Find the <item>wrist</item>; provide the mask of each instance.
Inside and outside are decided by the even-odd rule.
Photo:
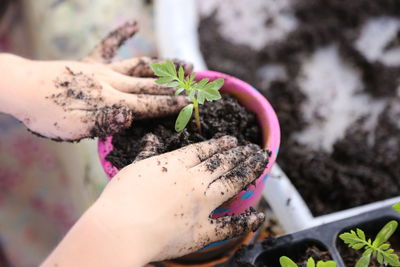
[[[142,243],[142,236],[135,225],[131,225],[131,230],[127,235],[136,237],[128,243],[125,237],[125,233],[109,224],[109,216],[115,217],[115,214],[108,214],[104,209],[100,203],[96,202],[78,221],[67,234],[62,241],[43,264],[42,266],[99,266],[143,266],[151,260],[145,252],[151,250]]]
[[[10,54],[0,53],[0,72],[2,77],[0,80],[0,112],[6,113],[14,116],[18,118],[17,114],[22,105],[20,101],[24,97],[23,93],[24,89],[24,83],[30,74],[26,66],[32,61]]]

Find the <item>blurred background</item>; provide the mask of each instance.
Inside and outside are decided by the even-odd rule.
[[[399,87],[400,67],[400,3],[396,0],[354,0],[350,1],[334,0],[160,0],[156,1],[146,0],[0,0],[0,51],[42,60],[82,58],[111,30],[129,20],[138,20],[141,31],[123,46],[118,55],[119,59],[143,55],[149,56],[178,57],[194,62],[196,70],[206,68],[230,74],[250,83],[266,97],[277,112],[281,124],[282,136],[281,151],[277,162],[300,195],[313,217],[399,196],[400,189],[400,91]],[[96,140],[89,140],[74,144],[55,143],[32,135],[18,122],[6,115],[0,115],[0,266],[37,266],[58,242],[75,221],[97,197],[106,184],[106,179],[98,161]]]

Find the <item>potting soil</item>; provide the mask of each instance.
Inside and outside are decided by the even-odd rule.
[[[159,140],[158,153],[162,153],[169,152],[187,145],[227,135],[235,136],[238,140],[238,145],[255,144],[261,144],[261,132],[255,114],[248,111],[238,103],[235,98],[224,94],[222,99],[214,102],[207,102],[200,107],[200,115],[202,130],[200,135],[193,117],[186,129],[181,132],[176,132],[174,126],[177,115],[168,117],[146,120],[135,121],[132,127],[114,136],[112,142],[114,149],[107,155],[106,159],[119,169],[133,162],[140,151],[142,151],[143,145],[142,139],[146,134],[151,133],[155,135]],[[214,164],[209,168],[215,168]]]

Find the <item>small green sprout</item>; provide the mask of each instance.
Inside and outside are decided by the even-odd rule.
[[[393,209],[399,213],[400,213],[400,202],[395,204],[392,206]]]
[[[310,257],[307,261],[307,263],[306,267],[336,267],[336,262],[334,261],[318,261],[316,265],[314,258]],[[284,256],[281,256],[279,262],[280,260],[280,263],[281,267],[297,267],[299,266],[288,257]]]
[[[366,238],[365,234],[362,230],[357,228],[356,231],[352,230],[350,232],[346,232],[338,236],[351,248],[356,250],[365,249],[360,259],[356,263],[355,267],[368,267],[370,263],[372,256],[376,258],[379,264],[394,266],[400,266],[400,262],[398,256],[396,255],[388,242],[389,238],[393,235],[396,230],[398,225],[397,221],[392,220],[385,225],[379,232],[375,238],[373,242],[369,239]]]
[[[159,84],[166,84],[167,87],[178,87],[174,95],[179,95],[185,91],[191,103],[186,106],[180,111],[175,124],[175,130],[179,132],[185,128],[192,116],[194,109],[195,115],[195,119],[198,130],[201,134],[201,126],[199,112],[199,105],[203,105],[205,101],[212,101],[221,99],[220,89],[224,83],[224,79],[220,78],[210,82],[208,78],[205,78],[198,82],[195,82],[196,73],[193,72],[192,74],[185,77],[184,69],[181,65],[177,73],[174,63],[170,60],[165,63],[157,63],[150,65],[155,75],[159,77],[155,82]]]

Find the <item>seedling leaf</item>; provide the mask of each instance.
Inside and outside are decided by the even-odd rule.
[[[203,91],[198,91],[197,99],[199,104],[202,104],[200,105],[204,104],[205,99],[205,95]]]
[[[176,121],[175,126],[175,130],[178,132],[180,132],[185,128],[189,121],[192,115],[193,111],[193,104],[189,104],[181,110]]]
[[[159,84],[163,84],[168,83],[174,80],[174,79],[175,78],[166,76],[164,77],[158,78],[155,82]]]
[[[184,79],[184,70],[182,66],[179,67],[178,75],[178,79],[181,81],[185,80]]]
[[[358,250],[364,247],[369,245],[365,238],[365,236],[361,229],[357,229],[357,233],[352,230],[349,232],[344,233],[340,235],[339,234],[339,238],[343,240],[348,246],[354,249]],[[358,233],[362,234],[360,235],[356,234]]]
[[[399,213],[400,213],[400,212],[400,202],[395,204],[391,207]]]
[[[312,257],[308,258],[306,267],[307,266],[308,267],[315,267],[315,262],[313,258]]]
[[[363,254],[361,258],[357,261],[355,267],[368,267],[370,263],[371,255],[372,251],[366,250]]]
[[[180,84],[180,82],[176,81],[174,81],[169,83],[165,86],[170,87],[178,87]]]
[[[183,88],[179,88],[179,89],[175,91],[175,95],[178,95],[182,93],[185,89]]]
[[[208,83],[209,79],[207,78],[203,78],[201,81],[194,85],[196,86],[193,86],[197,89],[201,89],[200,90]]]
[[[221,78],[219,78],[208,84],[208,86],[210,89],[218,91],[223,86],[224,82],[225,81]]]
[[[364,248],[365,250],[361,258],[356,262],[356,267],[368,267],[372,256],[377,258],[378,263],[386,265],[390,264],[392,266],[400,266],[400,261],[397,255],[387,242],[397,229],[398,225],[397,221],[392,220],[385,225],[379,232],[373,242],[371,242],[371,239],[366,240],[365,234],[362,230],[358,229],[356,231],[352,230],[350,232],[344,233],[339,236],[348,246],[356,250]]]
[[[161,77],[169,77],[170,75],[170,74],[167,69],[165,65],[166,64],[158,63],[153,63],[155,64],[151,64],[151,66],[150,66],[155,75]]]
[[[166,67],[166,69],[170,75],[170,76],[175,77],[177,77],[177,74],[176,69],[174,63],[170,60],[168,60],[165,65]]]
[[[298,265],[289,258],[285,256],[281,256],[279,260],[281,267],[298,267]]]
[[[317,266],[318,267],[336,267],[337,265],[335,261],[318,261]]]
[[[396,221],[393,220],[388,223],[380,230],[375,239],[372,245],[375,247],[378,247],[388,240],[393,235],[396,230],[398,225],[397,221]]]
[[[391,253],[385,257],[384,260],[383,264],[393,266],[400,266],[400,263],[399,258],[396,254],[392,253]]]
[[[195,77],[196,77],[196,73],[194,72],[190,75],[189,80],[189,82],[192,83],[193,82]]]
[[[201,125],[199,115],[199,105],[203,105],[205,101],[212,101],[220,99],[221,96],[218,90],[222,87],[224,80],[220,78],[210,83],[208,78],[205,78],[198,82],[194,82],[197,73],[193,73],[186,77],[183,67],[179,65],[178,73],[173,61],[168,61],[164,64],[158,63],[152,64],[151,68],[157,77],[159,77],[155,82],[159,84],[164,84],[168,87],[178,87],[174,95],[178,95],[186,91],[187,98],[192,102],[192,106],[186,106],[180,113],[175,124],[176,131],[182,131],[187,124],[195,110],[195,119],[199,132],[201,132]]]

